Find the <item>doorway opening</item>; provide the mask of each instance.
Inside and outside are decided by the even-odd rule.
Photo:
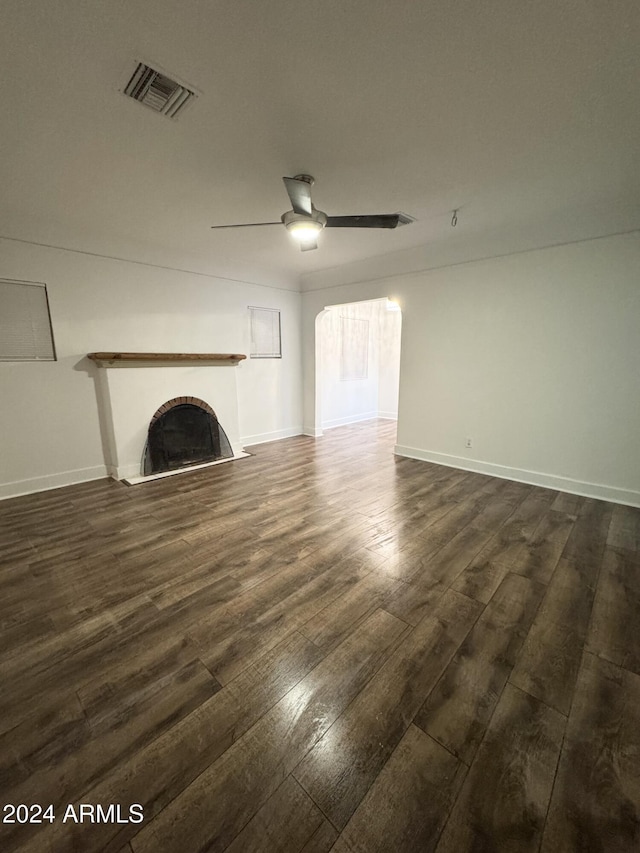
[[[376,418],[397,420],[398,415],[402,314],[399,305],[389,298],[326,306],[316,319],[316,434],[330,428]]]

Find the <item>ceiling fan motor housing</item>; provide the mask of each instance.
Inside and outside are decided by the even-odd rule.
[[[313,221],[319,225],[318,231],[325,227],[327,221],[327,217],[325,213],[312,207],[312,215],[301,214],[297,213],[292,210],[288,211],[282,215],[281,219],[287,230],[295,229],[297,223],[303,223],[308,224]]]

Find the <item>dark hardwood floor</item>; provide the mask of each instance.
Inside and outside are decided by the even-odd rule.
[[[284,853],[524,851],[609,853],[640,850],[640,510],[393,456],[395,424],[380,420],[332,430],[320,439],[299,437],[256,447],[249,459],[129,488],[106,480],[0,502],[0,679],[0,803],[54,806],[54,821],[0,824],[0,850],[40,853],[193,853],[207,851]],[[15,818],[38,817],[19,808]]]

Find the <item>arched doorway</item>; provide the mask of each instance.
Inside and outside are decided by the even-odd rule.
[[[397,420],[400,363],[402,315],[398,305],[387,298],[326,306],[316,317],[316,374],[315,378],[316,416],[316,436],[326,429],[374,418]]]

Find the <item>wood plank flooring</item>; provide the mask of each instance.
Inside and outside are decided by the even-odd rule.
[[[105,480],[0,502],[0,804],[54,806],[54,821],[0,823],[0,850],[30,853],[199,853],[206,851],[289,853],[522,851],[608,853],[640,850],[640,510],[393,456],[395,424],[373,421],[328,431],[321,439],[298,437],[255,447],[249,459],[132,487]],[[143,808],[143,821],[131,821],[133,804]]]

